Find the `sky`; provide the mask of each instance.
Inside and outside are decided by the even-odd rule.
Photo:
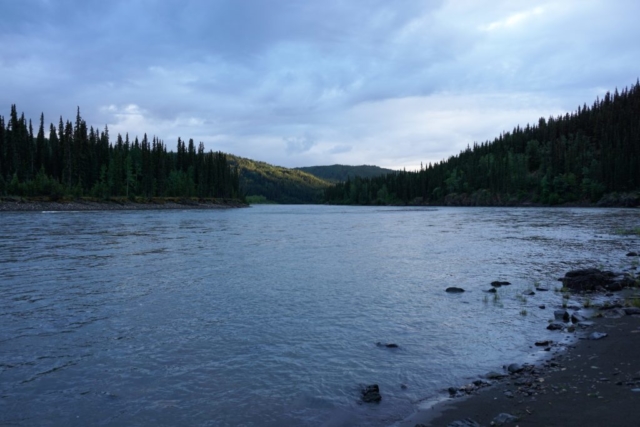
[[[207,148],[287,167],[339,164],[367,164],[409,170],[456,155],[468,145],[489,140],[512,128],[573,111],[610,91],[634,85],[640,75],[640,2],[636,0],[441,0],[178,0],[0,0],[0,115],[8,117],[12,103],[36,124],[43,112],[46,124],[75,119],[78,106],[86,123],[102,130],[107,125],[113,142],[117,134],[142,137],[143,133],[160,138],[174,151],[178,137],[204,143]]]

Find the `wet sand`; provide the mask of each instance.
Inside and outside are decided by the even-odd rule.
[[[534,366],[527,366],[524,372],[517,374],[510,374],[504,379],[467,397],[453,398],[417,413],[400,423],[398,427],[433,426],[451,426],[462,427],[499,425],[516,426],[602,426],[635,427],[640,425],[640,315],[624,315],[618,318],[598,318],[591,327],[576,331],[580,339],[565,350]],[[502,424],[495,418],[504,413],[518,418]],[[607,333],[606,337],[596,340],[587,337],[594,332]]]

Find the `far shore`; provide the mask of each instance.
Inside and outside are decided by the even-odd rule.
[[[173,210],[196,209],[224,209],[248,207],[248,205],[238,200],[226,199],[169,198],[137,199],[133,201],[125,199],[114,199],[106,200],[84,199],[64,200],[52,201],[44,199],[5,198],[0,198],[0,212],[55,211],[94,211],[149,210]]]

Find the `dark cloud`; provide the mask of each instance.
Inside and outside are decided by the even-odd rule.
[[[156,134],[166,139],[200,137],[209,148],[224,148],[242,155],[289,166],[328,162],[377,163],[386,166],[414,165],[453,154],[474,140],[486,140],[517,124],[573,109],[606,90],[631,84],[638,78],[640,2],[634,1],[541,1],[507,0],[487,2],[399,0],[326,0],[318,3],[295,0],[244,0],[192,1],[121,0],[101,1],[60,0],[28,0],[3,3],[0,24],[0,99],[6,112],[12,102],[33,119],[43,110],[48,121],[73,117],[77,105],[90,123],[100,127],[107,123],[117,131]]]

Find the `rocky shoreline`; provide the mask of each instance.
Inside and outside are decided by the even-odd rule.
[[[549,352],[547,357],[535,364],[508,364],[499,372],[491,372],[464,385],[448,388],[449,398],[422,409],[405,420],[395,424],[396,427],[416,427],[439,426],[455,427],[508,426],[574,426],[597,425],[638,426],[636,408],[640,401],[640,329],[640,290],[633,274],[617,274],[596,269],[586,269],[568,272],[562,280],[564,292],[571,292],[572,298],[579,298],[583,304],[567,306],[563,297],[562,307],[553,312],[554,319],[547,325],[548,329],[574,333],[576,339],[572,342],[539,341],[531,344],[532,349],[537,347]],[[594,297],[602,297],[597,305],[590,301]],[[636,252],[627,256],[638,256]]]
[[[237,200],[223,199],[150,199],[143,202],[123,200],[115,200],[101,201],[80,199],[67,201],[30,200],[14,198],[4,198],[0,200],[0,212],[5,211],[17,212],[38,211],[68,211],[105,211],[128,210],[148,210],[223,209],[248,207],[248,205]]]

